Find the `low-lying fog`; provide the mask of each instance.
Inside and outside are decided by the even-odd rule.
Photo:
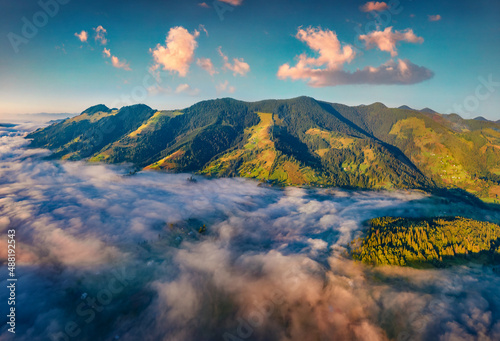
[[[7,229],[16,229],[17,274],[16,335],[9,334],[6,323],[0,326],[0,340],[358,340],[500,340],[500,277],[489,267],[475,266],[436,270],[420,270],[392,267],[374,269],[346,259],[344,247],[363,229],[362,221],[379,216],[461,215],[499,222],[499,215],[414,192],[354,192],[327,189],[267,188],[245,179],[209,179],[195,176],[196,182],[186,181],[189,175],[142,172],[129,177],[127,167],[43,160],[49,151],[26,149],[27,142],[22,135],[33,126],[21,125],[14,127],[0,127],[0,312],[4,322],[8,313],[7,265],[6,261]]]

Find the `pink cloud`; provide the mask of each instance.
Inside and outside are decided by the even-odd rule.
[[[342,46],[335,32],[328,30],[323,30],[319,28],[310,28],[304,29],[299,28],[296,38],[304,42],[313,50],[319,54],[318,58],[308,57],[305,53],[298,56],[298,61],[296,65],[291,67],[289,64],[285,64],[280,67],[278,73],[278,78],[283,79],[290,78],[294,80],[299,79],[310,79],[311,85],[316,83],[316,75],[331,71],[342,69],[343,65],[352,61],[356,54],[353,48],[349,45]]]
[[[438,15],[428,15],[429,22],[430,21],[438,21],[442,19],[441,15],[437,14]]]
[[[377,2],[371,1],[360,7],[361,11],[365,12],[378,11],[383,11],[388,9],[390,7],[384,2]]]
[[[235,88],[234,86],[230,86],[228,81],[227,80],[225,81],[220,83],[216,85],[216,90],[218,94],[223,92],[234,93],[236,89]]]
[[[222,52],[221,47],[220,48],[219,46],[218,51],[224,62],[224,68],[229,70],[232,71],[234,76],[238,75],[245,76],[250,70],[250,66],[246,62],[245,63],[243,58],[238,59],[236,58],[233,59],[233,64],[229,63],[229,58]]]
[[[219,0],[219,1],[227,3],[234,6],[238,6],[242,4],[243,0]]]
[[[111,54],[110,50],[106,48],[103,49],[103,53],[107,58],[111,58],[111,62],[113,67],[118,68],[125,69],[123,70],[131,71],[131,69],[128,63],[125,62],[127,61],[120,61],[119,58]]]
[[[325,65],[329,68],[334,69],[340,68],[343,64],[351,62],[354,58],[356,54],[352,47],[349,45],[342,46],[335,32],[328,30],[322,30],[319,28],[312,28],[310,27],[306,29],[299,29],[296,38],[304,42],[313,50],[319,53],[319,58],[307,58],[305,54],[299,56],[299,60],[298,65],[309,66],[318,66]]]
[[[416,65],[407,60],[390,61],[378,67],[369,66],[352,72],[344,71],[344,65],[352,61],[355,57],[356,53],[350,45],[342,45],[333,31],[316,28],[309,28],[305,30],[300,28],[296,36],[298,40],[306,42],[309,47],[319,55],[317,58],[309,57],[304,53],[298,56],[298,61],[294,67],[287,63],[280,66],[277,75],[278,79],[307,80],[309,86],[320,87],[353,84],[414,84],[433,77],[433,72],[425,68]],[[409,32],[402,33],[404,39],[415,40]]]
[[[195,38],[199,37],[199,31],[195,30],[192,35],[189,31],[182,27],[178,26],[170,29],[166,39],[166,47],[159,44],[155,48],[150,50],[156,63],[154,67],[156,69],[162,66],[164,70],[168,70],[172,72],[177,72],[180,77],[186,77],[189,70],[190,65],[193,61],[194,52],[198,44]]]
[[[85,31],[83,30],[79,33],[75,33],[74,35],[82,42],[87,42],[88,37],[88,33]]]
[[[176,94],[180,94],[182,93],[186,94],[190,96],[196,96],[200,93],[199,89],[194,89],[188,84],[181,84],[176,88],[175,92]]]
[[[110,50],[106,48],[104,48],[103,52],[106,57],[110,58],[111,56]]]
[[[199,30],[204,32],[208,38],[209,36],[209,34],[204,25],[200,24],[199,26]]]
[[[158,84],[155,84],[155,85],[148,87],[147,90],[149,95],[154,96],[160,94],[169,95],[172,93],[172,89],[169,87],[164,88]]]
[[[125,62],[127,61],[121,61],[115,56],[111,56],[112,65],[116,68],[121,68],[125,70],[130,71],[131,70],[128,63]]]
[[[412,29],[408,29],[403,31],[396,31],[392,32],[392,27],[388,27],[383,31],[374,31],[365,35],[360,35],[358,39],[365,41],[367,48],[378,47],[382,51],[390,52],[392,57],[397,56],[396,45],[399,41],[403,41],[413,43],[422,43],[424,39],[415,35]]]
[[[214,67],[212,62],[211,59],[207,58],[200,58],[198,59],[197,60],[197,65],[201,68],[208,72],[210,76],[212,76],[217,73],[217,72]]]
[[[96,28],[94,28],[95,34],[95,40],[101,44],[102,45],[106,45],[107,43],[108,42],[106,37],[105,36],[107,32],[107,30],[103,28],[104,27],[100,25]]]
[[[201,2],[203,3],[198,3],[198,6],[205,8],[210,8],[210,6],[205,2]]]

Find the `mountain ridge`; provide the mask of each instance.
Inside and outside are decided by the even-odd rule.
[[[467,120],[457,115],[443,115],[430,110],[426,112],[388,107],[378,102],[368,105],[352,106],[316,100],[312,97],[302,96],[290,99],[276,99],[248,102],[227,98],[202,101],[182,110],[155,110],[143,103],[112,110],[102,104],[90,107],[77,116],[38,130],[30,134],[31,146],[51,149],[53,158],[72,160],[86,159],[92,162],[121,163],[132,163],[139,169],[197,172],[212,176],[244,176],[284,185],[336,186],[350,188],[380,189],[385,188],[419,189],[458,188],[489,202],[496,202],[500,193],[500,125],[491,121]]]

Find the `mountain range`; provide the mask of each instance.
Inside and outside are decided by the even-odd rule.
[[[245,102],[227,98],[203,101],[181,110],[155,110],[143,104],[111,109],[102,104],[88,108],[79,115],[35,131],[28,135],[31,147],[52,149],[51,157],[66,160],[88,160],[92,162],[119,163],[132,163],[139,169],[184,172],[198,172],[209,176],[224,177],[240,176],[259,179],[272,183],[286,185],[335,186],[349,188],[380,189],[461,189],[487,202],[498,202],[500,193],[500,124],[489,121],[464,119],[455,114],[444,115],[427,108],[419,111],[407,107],[389,108],[381,103],[353,106],[324,102],[308,97],[300,97],[292,99]]]

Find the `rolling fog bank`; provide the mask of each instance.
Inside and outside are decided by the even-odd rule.
[[[13,128],[0,127],[0,232],[5,236],[0,246],[1,268],[0,315],[7,316],[6,230],[16,229],[17,276],[16,335],[7,332],[7,325],[0,326],[0,340],[337,340],[500,340],[500,276],[490,267],[473,265],[431,270],[392,267],[372,268],[344,258],[346,245],[362,231],[364,220],[385,215],[413,217],[444,215],[456,215],[499,222],[500,214],[416,192],[360,192],[331,189],[267,188],[249,179],[209,179],[195,176],[196,183],[185,180],[191,175],[141,172],[129,177],[128,167],[44,160],[49,151],[26,149],[27,142],[22,136],[34,126],[24,124]]]

